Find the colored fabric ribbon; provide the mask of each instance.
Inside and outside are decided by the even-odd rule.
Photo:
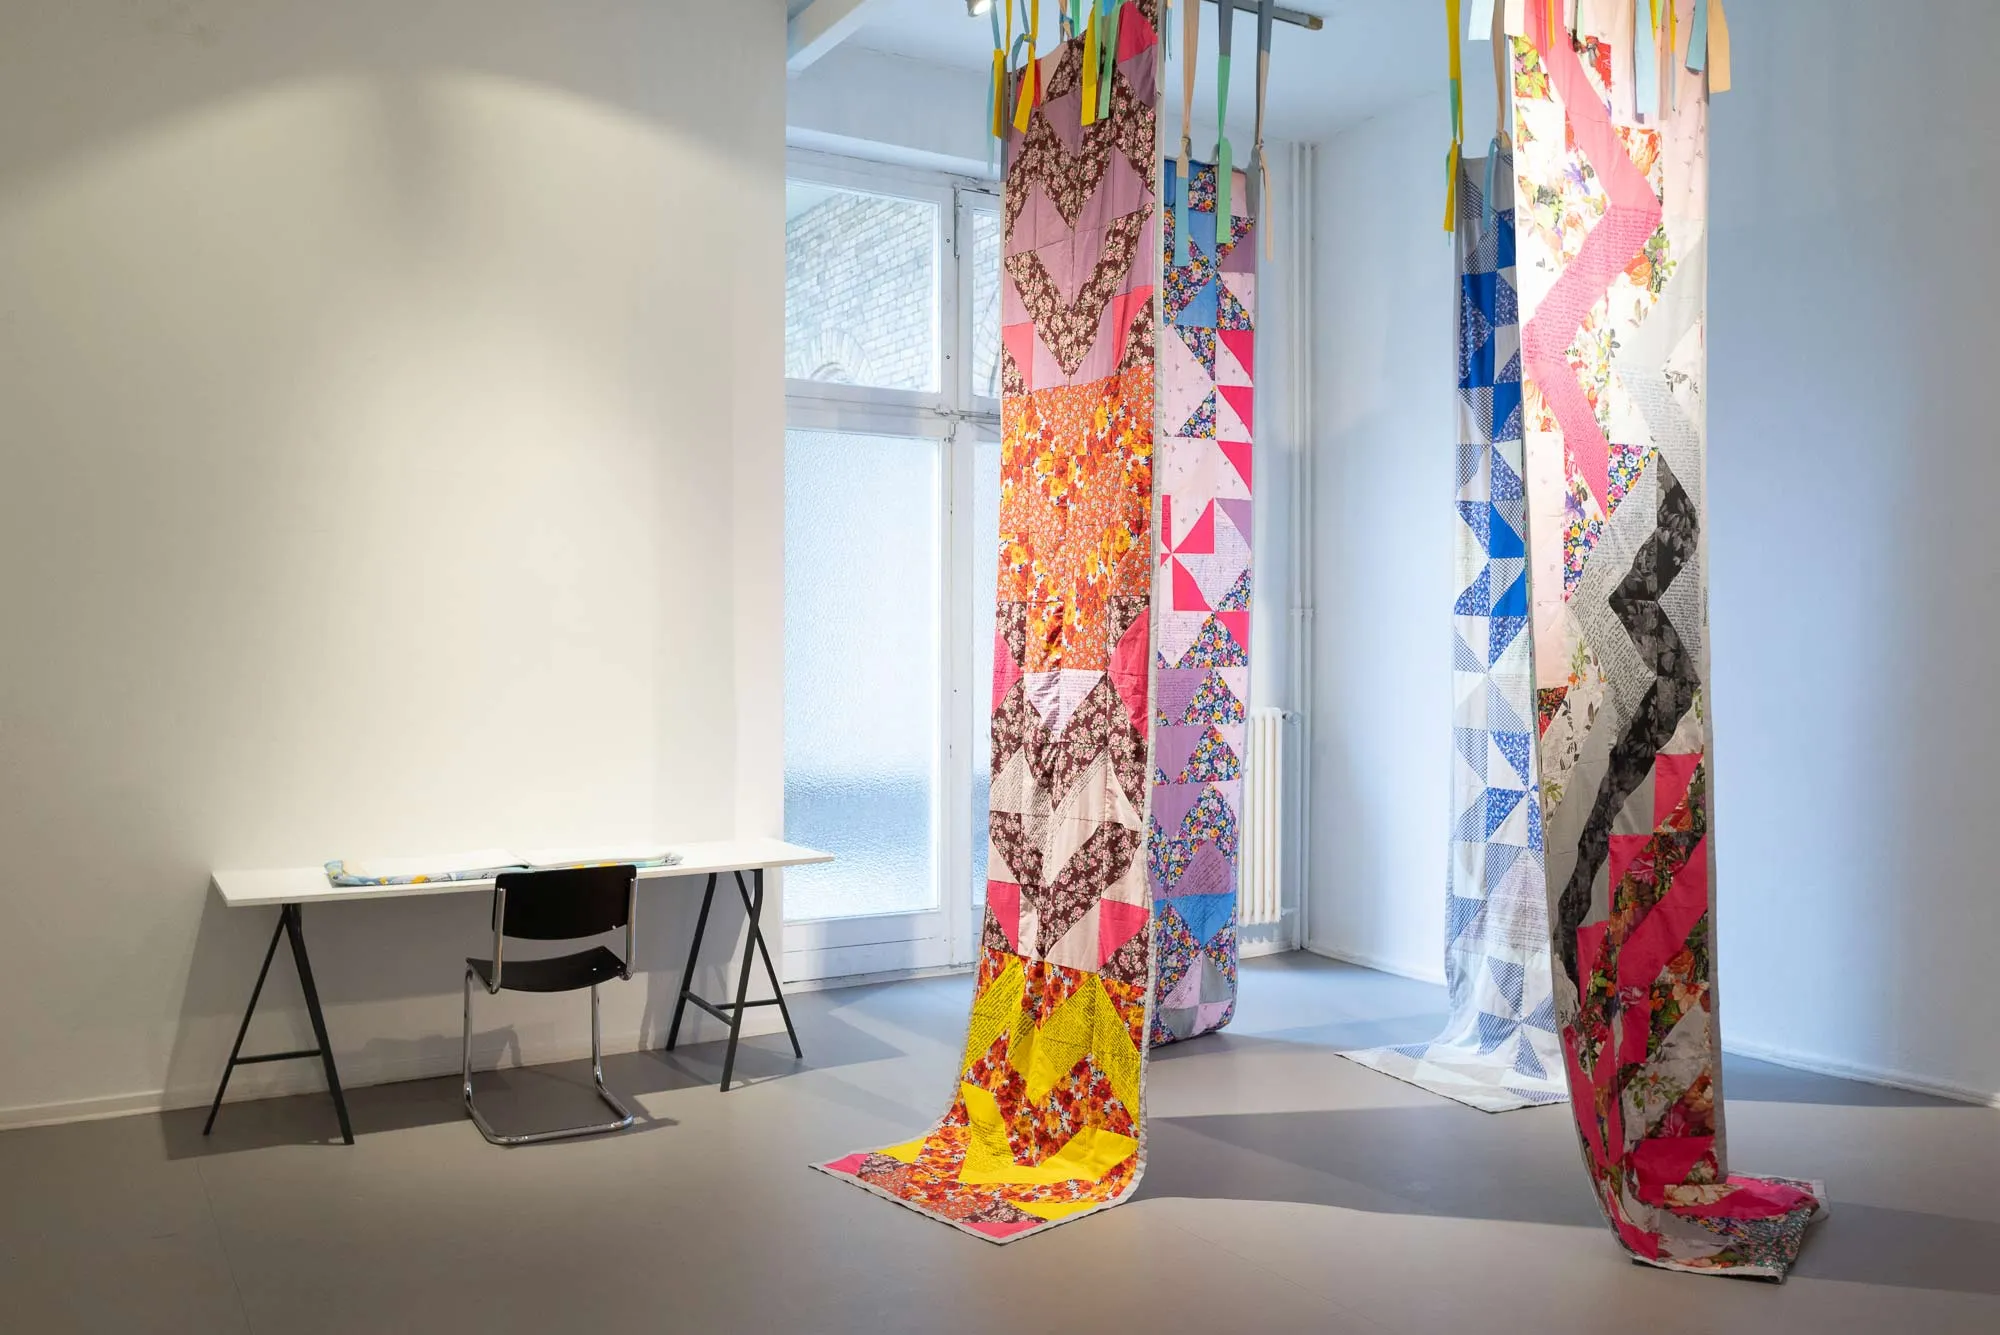
[[[1191,139],[1192,107],[1197,61],[1200,0],[1186,0],[1182,14],[1184,47],[1182,58],[1182,131],[1177,194],[1174,201],[1176,229],[1174,252],[1175,267],[1185,267],[1191,263],[1189,201],[1191,174]]]
[[[1482,235],[1492,234],[1496,219],[1495,193],[1497,168],[1503,153],[1511,149],[1509,130],[1509,52],[1504,27],[1504,14],[1496,9],[1491,0],[1475,0],[1476,7],[1485,11],[1485,29],[1490,40],[1495,82],[1495,130],[1487,155],[1482,194]]]
[[[1007,122],[1005,112],[1006,82],[1006,44],[1003,34],[1000,6],[989,7],[994,48],[992,58],[992,76],[989,84],[986,120],[987,130],[987,166],[989,173],[994,170],[996,147],[1004,141]]]
[[[1462,79],[1460,36],[1461,9],[1459,0],[1445,0],[1448,40],[1449,93],[1452,136],[1446,164],[1447,196],[1443,227],[1448,234],[1456,229],[1459,162],[1462,155],[1463,130]]]
[[[1252,165],[1246,184],[1250,194],[1249,205],[1250,217],[1262,231],[1266,258],[1275,259],[1274,232],[1269,215],[1271,190],[1264,135],[1271,44],[1276,0],[1259,0],[1257,45],[1258,61],[1256,107]]]
[[[1712,95],[1729,91],[1731,87],[1730,43],[1723,0],[1708,0],[1710,11],[1709,21],[1708,56],[1709,91]]]
[[[1100,25],[1103,29],[1099,44],[1099,53],[1102,64],[1098,85],[1098,100],[1097,118],[1101,121],[1111,116],[1112,94],[1116,76],[1117,54],[1121,39],[1120,28],[1123,0],[1101,0],[1103,15]]]
[[[1658,85],[1657,16],[1655,0],[1634,0],[1634,82],[1635,112],[1642,120],[1649,121],[1657,119],[1658,103]]]
[[[1667,38],[1666,48],[1667,58],[1667,77],[1665,81],[1666,104],[1663,115],[1669,115],[1678,111],[1679,80],[1677,75],[1682,49],[1679,36],[1679,0],[1666,0],[1665,11]]]
[[[1228,0],[1223,0],[1218,6],[1218,134],[1216,152],[1216,213],[1218,238],[1228,238],[1232,229],[1231,189],[1233,178],[1233,155],[1226,128],[1229,85],[1232,56],[1232,40],[1235,8]]]
[[[1081,124],[1086,127],[1096,121],[1098,114],[1098,88],[1101,71],[1101,64],[1099,51],[1100,31],[1096,4],[1093,0],[1091,14],[1084,33],[1080,102]]]
[[[1039,21],[1041,10],[1041,0],[1033,0],[1022,41],[1027,45],[1027,60],[1023,68],[1019,94],[1013,122],[1016,131],[1025,134],[1028,128],[1033,107],[1041,102],[1039,70]],[[1029,0],[1022,0],[1024,10],[1029,10]]]

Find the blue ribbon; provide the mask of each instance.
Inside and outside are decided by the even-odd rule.
[[[987,143],[987,155],[986,164],[989,175],[994,172],[996,150],[999,140],[992,132],[995,121],[996,100],[1001,100],[1004,107],[1004,89],[1007,72],[1003,61],[999,77],[989,84],[984,130]],[[989,6],[994,50],[1002,50],[1004,38],[1000,17],[1001,5]]]
[[[1651,22],[1650,0],[1634,0],[1635,40],[1635,96],[1636,110],[1642,119],[1649,121],[1657,118],[1659,104],[1657,38]]]

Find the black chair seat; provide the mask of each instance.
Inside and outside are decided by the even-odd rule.
[[[529,960],[507,959],[502,970],[501,989],[534,992],[560,992],[582,989],[623,976],[624,964],[607,947],[599,946],[587,951],[557,957]],[[468,958],[466,963],[490,990],[492,984],[492,960]]]

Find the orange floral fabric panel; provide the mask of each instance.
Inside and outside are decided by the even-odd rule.
[[[1008,400],[1003,409],[1000,601],[1027,607],[1024,671],[1109,668],[1115,646],[1108,618],[1110,599],[1147,596],[1150,588],[1154,368],[1144,362],[1097,383],[1035,391]]]

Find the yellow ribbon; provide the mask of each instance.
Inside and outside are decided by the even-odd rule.
[[[993,101],[991,133],[995,139],[1005,138],[1005,54],[997,49],[993,52],[992,73]]]
[[[1099,26],[1096,0],[1092,0],[1090,15],[1084,35],[1081,106],[1081,125],[1088,126],[1097,120],[1099,57]]]
[[[1027,132],[1033,108],[1040,100],[1039,59],[1039,22],[1042,0],[1034,0],[1028,33],[1030,55],[1022,73],[1021,91],[1016,106],[1014,125],[1016,130],[1023,133]]]
[[[1728,29],[1722,0],[1710,0],[1708,69],[1710,94],[1717,94],[1729,91],[1731,87],[1730,47]]]
[[[1455,230],[1457,214],[1459,165],[1462,152],[1463,126],[1461,50],[1460,41],[1461,11],[1460,0],[1445,0],[1448,35],[1448,58],[1450,105],[1453,127],[1451,145],[1447,161],[1447,198],[1443,226],[1447,233]]]

